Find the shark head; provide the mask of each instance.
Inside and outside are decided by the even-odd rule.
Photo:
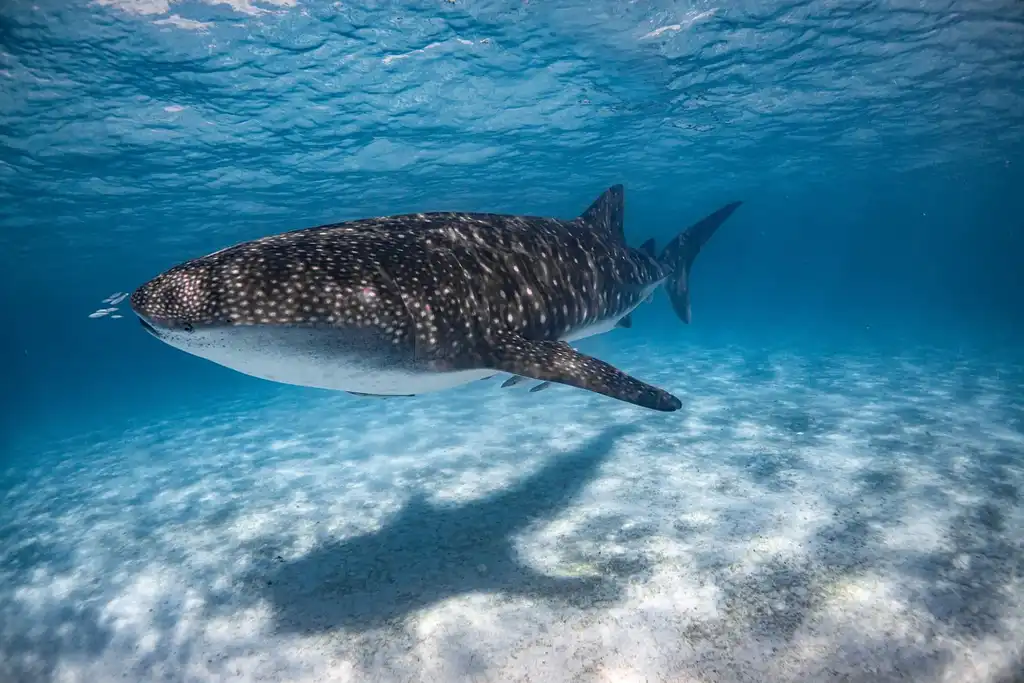
[[[240,267],[217,259],[213,255],[183,263],[158,275],[139,287],[131,294],[129,302],[142,327],[159,340],[187,352],[202,356],[211,339],[237,326],[255,325],[264,322],[285,325],[296,323],[301,316],[285,314],[285,298],[275,301],[264,293]],[[251,300],[261,299],[261,305],[253,306]]]
[[[130,305],[145,330],[160,340],[175,346],[187,345],[188,340],[195,335],[196,331],[231,324],[230,311],[225,310],[217,289],[211,285],[215,277],[211,268],[191,267],[187,264],[182,264],[155,277],[137,288],[130,296]]]
[[[414,359],[413,322],[400,292],[380,269],[371,244],[355,239],[325,243],[293,236],[287,240],[270,239],[239,245],[174,266],[140,286],[131,294],[130,304],[142,327],[155,338],[179,350],[253,376],[291,384],[385,395],[416,393],[409,390]]]

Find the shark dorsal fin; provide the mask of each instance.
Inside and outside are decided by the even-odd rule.
[[[619,242],[625,243],[623,219],[624,213],[624,191],[622,183],[608,188],[601,196],[597,198],[583,214],[577,219],[598,230],[612,234]]]
[[[655,239],[651,238],[644,242],[639,248],[640,251],[644,253],[653,258],[656,258]]]

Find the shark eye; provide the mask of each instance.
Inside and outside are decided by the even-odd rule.
[[[190,323],[186,323],[183,327],[184,331],[191,333],[194,331],[193,325]]]

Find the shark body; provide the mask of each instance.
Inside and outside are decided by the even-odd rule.
[[[678,235],[657,255],[652,240],[637,249],[627,246],[623,230],[623,187],[619,184],[607,190],[575,220],[501,214],[442,212],[377,217],[296,230],[241,243],[173,267],[134,290],[129,300],[143,327],[164,343],[243,373],[271,381],[378,396],[413,395],[446,389],[504,372],[523,377],[569,385],[655,410],[672,411],[682,406],[678,398],[571,347],[569,342],[631,324],[630,313],[660,286],[666,286],[675,311],[684,322],[690,322],[689,275],[696,254],[740,202],[730,203]]]

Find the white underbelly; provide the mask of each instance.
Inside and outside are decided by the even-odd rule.
[[[619,318],[601,321],[572,331],[561,338],[564,341],[569,342],[605,333],[614,329],[618,322]]]
[[[302,363],[291,360],[268,362],[262,359],[231,357],[220,360],[213,358],[209,359],[235,370],[254,377],[286,384],[331,390],[383,395],[415,395],[444,390],[479,380],[494,374],[494,370],[477,370],[446,372],[417,372],[400,369],[378,369],[370,371],[360,367],[341,364],[322,364]]]
[[[327,345],[320,343],[315,332],[306,332],[307,339],[302,339],[303,332],[295,329],[286,330],[253,327],[226,331],[198,331],[190,335],[166,335],[161,339],[173,347],[247,375],[280,383],[331,390],[384,395],[413,395],[448,389],[493,375],[495,371],[486,369],[446,372],[420,370],[410,363],[371,354],[356,355],[333,352]]]

